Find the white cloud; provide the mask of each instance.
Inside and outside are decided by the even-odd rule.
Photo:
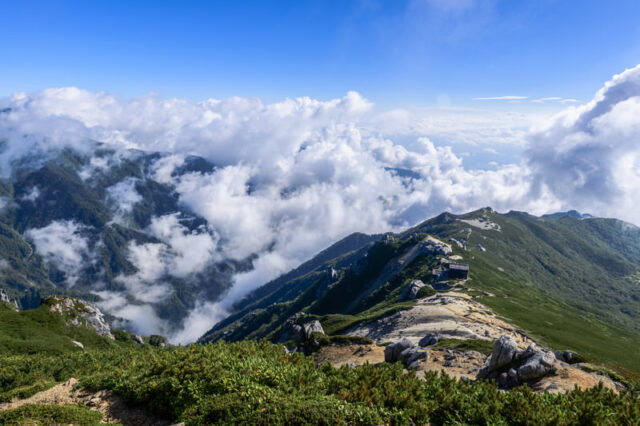
[[[159,318],[150,304],[138,303],[132,303],[121,293],[106,291],[95,292],[102,300],[96,304],[101,309],[117,317],[113,325],[116,328],[126,328],[136,333],[144,335],[158,334],[167,335],[171,329],[169,325],[163,320]]]
[[[128,178],[106,189],[108,198],[110,202],[114,207],[115,214],[121,221],[123,217],[131,213],[135,204],[142,201],[142,196],[136,191],[135,186],[139,180],[135,178]]]
[[[500,211],[514,209],[540,213],[571,207],[639,222],[632,205],[640,186],[638,159],[639,96],[637,69],[616,77],[589,104],[568,109],[546,125],[538,124],[530,135],[528,129],[548,114],[450,109],[375,111],[365,99],[353,91],[342,98],[327,101],[299,98],[268,104],[253,98],[236,98],[189,103],[183,100],[143,96],[128,100],[72,88],[49,90],[30,95],[18,95],[6,101],[13,111],[0,115],[0,133],[10,147],[0,154],[4,165],[22,153],[67,145],[87,150],[91,139],[106,143],[111,149],[134,148],[168,153],[152,166],[151,178],[174,186],[180,203],[208,221],[208,226],[190,230],[175,214],[154,218],[146,231],[161,242],[129,245],[129,256],[139,273],[121,279],[128,293],[110,313],[126,315],[139,329],[150,306],[170,294],[166,276],[186,278],[205,270],[209,264],[225,259],[243,259],[255,253],[254,270],[235,276],[235,285],[220,301],[201,300],[185,321],[182,329],[172,334],[174,341],[187,342],[221,318],[232,304],[249,291],[302,262],[341,237],[357,230],[370,233],[401,229],[445,210],[461,212],[489,205]],[[465,152],[499,152],[508,147],[529,147],[526,156],[509,164],[492,164],[489,170],[469,168],[456,148],[463,143]],[[189,154],[202,155],[219,167],[213,172],[171,176]],[[126,212],[138,199],[132,191],[133,181],[124,181],[109,190]],[[91,167],[98,172],[109,165],[96,157]],[[519,100],[525,96],[494,97],[494,99]],[[146,328],[166,329],[164,322]],[[122,300],[134,301],[129,311]],[[543,100],[559,104],[565,99]]]
[[[43,257],[47,264],[65,273],[65,278],[67,285],[71,287],[76,283],[82,268],[87,266],[92,257],[87,240],[81,233],[85,227],[72,221],[55,221],[42,228],[35,228],[27,230],[24,234],[35,243],[36,252]]]
[[[28,193],[21,197],[21,200],[26,201],[30,201],[32,202],[36,200],[40,195],[40,191],[38,187],[34,185],[28,192]]]
[[[221,256],[216,252],[217,242],[207,229],[190,230],[179,222],[178,214],[171,214],[160,217],[153,218],[149,228],[150,234],[164,242],[170,249],[166,254],[170,258],[162,260],[167,266],[167,273],[174,276],[183,278],[191,274],[201,272],[210,262],[223,260]]]
[[[534,98],[531,102],[543,104],[542,103],[554,102],[558,102],[562,104],[567,103],[573,103],[578,102],[578,100],[569,98],[555,97],[546,97],[535,99]]]
[[[536,129],[531,135],[527,155],[535,190],[548,190],[561,202],[563,208],[574,208],[596,214],[617,217],[640,224],[640,214],[635,207],[635,201],[640,190],[640,96],[640,65],[615,76],[596,95],[593,100],[584,105],[567,109],[547,124]]]

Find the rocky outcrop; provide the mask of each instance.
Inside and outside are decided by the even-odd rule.
[[[516,342],[508,335],[501,335],[494,343],[492,353],[488,361],[488,367],[490,371],[495,371],[509,364],[513,361],[518,349]]]
[[[511,336],[503,335],[494,342],[492,354],[489,357],[485,365],[480,371],[478,375],[478,379],[495,379],[501,387],[506,388],[514,387],[524,383],[535,381],[556,371],[554,365],[556,360],[555,353],[538,348],[535,343],[532,343],[524,350],[519,349],[516,343]]]
[[[427,237],[421,244],[421,250],[426,253],[430,254],[439,255],[448,255],[452,253],[451,246],[443,242],[432,237]]]
[[[15,306],[15,310],[18,310],[19,308],[17,303],[16,300],[10,298],[4,289],[0,289],[0,301],[13,305],[14,308]]]
[[[319,333],[324,335],[325,334],[320,322],[318,320],[314,320],[304,324],[302,327],[304,333],[304,337],[305,341],[306,341],[310,340],[313,336],[314,333]]]
[[[441,337],[439,333],[429,333],[418,342],[418,346],[423,347],[432,346],[438,343],[438,342]]]
[[[76,326],[87,326],[91,328],[99,335],[113,339],[115,339],[111,332],[109,324],[105,321],[103,313],[93,304],[66,296],[54,296],[43,301],[43,303],[49,306],[50,312],[58,313],[70,324]]]
[[[404,339],[396,343],[387,346],[384,351],[385,362],[391,363],[400,362],[407,368],[417,369],[418,368],[420,361],[428,359],[428,351],[415,347],[411,341],[407,339]]]
[[[289,317],[283,326],[281,335],[278,341],[281,343],[285,343],[294,340],[296,350],[303,350],[307,353],[320,346],[320,343],[314,338],[314,334],[325,334],[321,324],[318,320],[304,321],[304,313],[298,313],[290,317]]]
[[[565,362],[569,364],[573,364],[582,362],[586,361],[584,357],[569,350],[565,350],[563,351],[558,351],[554,352],[556,359]]]
[[[409,284],[408,283],[402,291],[401,299],[406,300],[414,300],[416,299],[421,288],[425,287],[425,283],[419,280],[412,280]]]

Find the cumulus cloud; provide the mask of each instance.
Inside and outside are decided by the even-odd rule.
[[[179,221],[178,213],[153,218],[149,228],[150,234],[164,242],[170,249],[164,257],[163,262],[167,268],[167,273],[176,277],[183,278],[191,274],[201,272],[210,262],[223,260],[217,250],[217,238],[212,235],[207,228],[203,226],[196,230],[191,231]]]
[[[534,183],[534,190],[549,190],[561,203],[563,208],[570,207],[603,215],[613,216],[639,223],[640,215],[635,208],[635,200],[640,190],[640,102],[640,65],[613,77],[587,104],[565,110],[548,123],[531,133],[529,147],[526,154]]]
[[[132,178],[128,178],[112,186],[107,188],[107,196],[114,208],[116,215],[121,219],[132,211],[135,204],[142,201],[142,196],[136,191],[135,186],[139,179]]]
[[[206,220],[206,225],[193,227],[176,213],[155,217],[145,231],[158,242],[129,245],[129,258],[139,272],[121,279],[127,294],[105,293],[104,309],[131,322],[139,330],[168,330],[153,312],[151,306],[171,294],[167,276],[188,279],[221,259],[244,260],[253,255],[253,269],[236,275],[234,286],[219,300],[200,300],[180,329],[171,333],[175,342],[191,341],[228,313],[232,304],[260,285],[304,261],[338,239],[356,231],[371,233],[398,230],[446,210],[461,212],[489,205],[500,211],[515,209],[539,213],[572,208],[639,221],[631,207],[640,187],[638,160],[640,72],[637,68],[615,77],[586,105],[571,108],[529,133],[528,129],[540,116],[511,112],[480,112],[472,110],[374,111],[370,102],[354,92],[328,102],[299,97],[269,104],[254,98],[211,99],[196,103],[147,95],[127,100],[73,88],[47,90],[30,95],[20,94],[0,102],[11,111],[0,114],[0,139],[4,141],[0,162],[5,168],[23,153],[67,146],[87,151],[99,140],[123,156],[126,148],[165,152],[152,166],[148,178],[174,187],[181,205]],[[522,159],[492,166],[489,170],[469,168],[458,149],[460,143],[486,153],[501,152],[504,146],[528,147]],[[139,200],[133,179],[114,184],[108,191],[124,215]],[[218,166],[211,172],[173,173],[190,154],[201,155]],[[45,232],[31,231],[33,240],[40,238],[43,256],[54,256],[56,242]],[[111,166],[108,157],[94,157],[83,178]],[[72,268],[78,258],[73,251],[59,256]],[[75,228],[65,230],[80,254],[84,246],[73,239]],[[493,99],[518,100],[526,97],[510,96]]]
[[[39,198],[40,194],[40,190],[37,186],[33,186],[22,198],[21,196],[21,200],[26,201],[30,201],[32,202]]]
[[[87,239],[81,234],[85,227],[72,221],[55,221],[50,224],[42,228],[35,228],[27,230],[24,234],[34,243],[36,252],[41,255],[50,267],[53,267],[65,273],[65,279],[67,286],[72,287],[76,282],[80,272],[90,261],[92,256]]]

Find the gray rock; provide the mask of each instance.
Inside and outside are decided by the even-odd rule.
[[[489,359],[488,367],[489,371],[494,371],[512,362],[517,351],[518,350],[516,342],[507,334],[501,336],[494,342],[492,354]]]
[[[299,345],[304,342],[306,338],[303,327],[297,323],[304,315],[303,313],[297,313],[288,318],[285,322],[283,326],[281,334],[278,341],[280,343],[284,343],[290,340],[294,340],[296,345]]]
[[[412,280],[403,290],[402,299],[407,300],[413,300],[417,298],[418,293],[422,287],[426,286],[422,281],[418,280]]]
[[[390,345],[385,348],[385,362],[393,363],[400,362],[407,368],[417,368],[422,360],[428,359],[428,353],[427,351],[414,346],[411,341],[406,338],[398,342]]]
[[[538,379],[554,371],[553,365],[555,360],[555,355],[551,352],[541,351],[537,352],[526,360],[524,364],[517,368],[517,374],[520,382],[526,382]]]
[[[410,340],[404,338],[403,340],[387,346],[384,351],[385,358],[385,362],[393,363],[400,360],[400,356],[404,350],[411,348],[414,346]]]
[[[508,385],[512,387],[518,385],[519,383],[518,373],[517,373],[516,369],[512,368],[507,372],[508,380]]]
[[[554,352],[555,357],[559,360],[568,363],[572,364],[577,362],[578,358],[578,356],[573,352],[569,350],[566,350],[562,351],[558,351]]]
[[[80,342],[72,340],[72,344],[80,348],[84,351],[84,345]]]
[[[143,339],[140,335],[134,334],[133,337],[134,341],[139,344],[142,345],[144,345],[145,344]]]
[[[419,341],[418,344],[421,347],[431,346],[437,344],[441,336],[437,333],[429,333]]]
[[[325,334],[320,322],[318,320],[314,320],[309,322],[308,322],[303,325],[303,329],[305,340],[310,340],[313,334],[314,333],[319,333],[324,335]]]
[[[85,325],[91,327],[99,335],[113,339],[115,338],[111,333],[109,324],[105,320],[103,314],[94,304],[66,296],[53,296],[43,302],[48,305],[51,312],[55,312],[64,316],[70,324],[77,326]]]
[[[400,361],[406,366],[410,365],[421,360],[428,358],[428,352],[414,347],[404,350],[400,355]]]
[[[2,301],[10,304],[14,306],[16,311],[17,310],[19,309],[17,302],[16,301],[16,300],[10,298],[4,289],[0,289],[0,301]]]

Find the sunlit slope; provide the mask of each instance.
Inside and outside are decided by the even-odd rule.
[[[399,258],[424,235],[434,235],[452,246],[454,253],[470,264],[470,277],[464,289],[494,311],[544,343],[558,349],[570,348],[597,360],[640,371],[640,361],[636,349],[640,343],[640,332],[637,321],[640,316],[639,286],[637,278],[640,262],[640,232],[633,226],[617,220],[593,218],[581,220],[573,217],[540,218],[523,213],[498,214],[487,208],[464,215],[442,214],[402,233],[324,262],[311,271],[279,285],[270,292],[262,288],[259,298],[255,294],[240,306],[236,313],[203,336],[202,340],[236,340],[266,337],[276,341],[285,319],[299,312],[320,320],[327,333],[339,334],[355,324],[411,307],[413,302],[402,301],[401,290],[410,279],[430,280],[431,268],[437,265],[437,258],[420,256],[389,277],[386,283],[355,305],[351,302],[359,297],[383,271],[385,264]],[[328,273],[329,267],[337,270],[337,277],[331,280]]]

